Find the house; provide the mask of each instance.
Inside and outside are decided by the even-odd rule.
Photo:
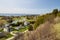
[[[26,26],[30,24],[27,20],[26,18],[23,19],[24,25],[25,26]]]
[[[11,25],[9,24],[5,24],[3,31],[6,32],[10,32],[11,30]]]
[[[15,24],[19,21],[17,20],[16,20],[11,23],[14,24]]]
[[[24,21],[24,26],[26,26],[30,24],[28,21]]]
[[[21,29],[19,28],[23,28],[25,27],[21,25],[14,28],[17,30]]]

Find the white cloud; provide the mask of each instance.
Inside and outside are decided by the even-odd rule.
[[[0,8],[0,13],[21,13],[32,14],[37,14],[46,13],[50,12],[50,8],[49,10],[45,9],[32,9],[20,8]]]

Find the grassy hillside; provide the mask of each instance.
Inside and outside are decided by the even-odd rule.
[[[57,40],[60,40],[60,23],[58,23],[54,25],[54,27],[56,31],[56,36]]]

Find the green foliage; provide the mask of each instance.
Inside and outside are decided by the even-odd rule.
[[[27,21],[31,23],[29,24],[34,24],[36,22],[33,20],[29,20]]]
[[[14,26],[19,26],[21,23],[23,26],[23,22],[19,22],[11,24],[14,28]]]
[[[44,22],[48,21],[52,22],[52,21],[54,18],[53,14],[51,13],[47,14],[41,16],[38,16],[34,25],[34,29],[36,29],[39,25],[44,23]]]
[[[17,31],[22,32],[23,32],[28,29],[28,26],[23,27],[25,28],[19,28],[21,29]]]
[[[59,13],[56,15],[60,17],[60,13]]]
[[[28,28],[29,31],[32,31],[33,30],[33,26],[31,25],[29,25]]]
[[[0,29],[0,32],[3,32],[3,29]]]
[[[44,20],[44,16],[38,16],[38,17],[34,25],[34,29],[38,28],[36,27],[45,22]]]
[[[9,33],[4,33],[5,36],[1,37],[0,40],[6,40],[6,39],[11,37],[14,36]]]
[[[9,38],[13,36],[14,35],[11,35],[10,33],[5,36],[8,38]]]
[[[57,16],[58,10],[59,9],[54,9],[53,12],[52,12],[54,16]]]

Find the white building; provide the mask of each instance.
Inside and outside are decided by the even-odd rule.
[[[10,24],[5,24],[4,29],[3,31],[6,32],[10,32]]]

